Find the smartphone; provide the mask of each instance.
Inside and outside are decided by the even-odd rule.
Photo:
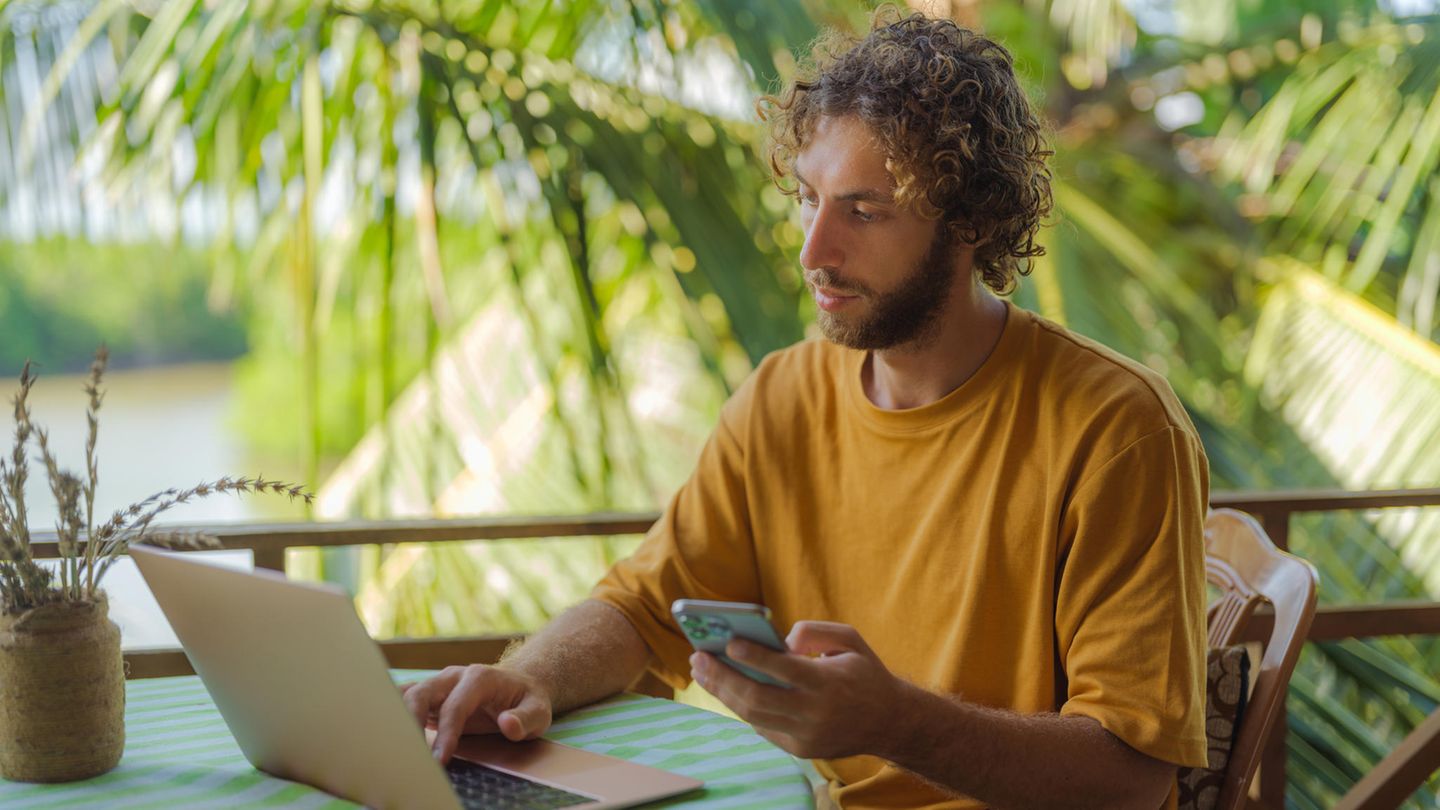
[[[728,665],[757,682],[789,688],[787,684],[735,661],[725,655],[726,645],[733,636],[782,652],[788,649],[770,622],[770,610],[762,605],[737,602],[679,599],[674,601],[671,610],[682,631],[696,650],[711,653]]]

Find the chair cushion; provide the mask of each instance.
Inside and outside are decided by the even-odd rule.
[[[1249,690],[1249,659],[1243,644],[1228,647],[1209,649],[1207,657],[1206,733],[1209,747],[1207,768],[1180,768],[1178,775],[1178,807],[1182,810],[1212,810],[1217,804],[1223,784],[1224,775]]]

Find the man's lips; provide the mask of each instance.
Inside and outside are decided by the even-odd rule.
[[[825,311],[835,311],[854,301],[858,300],[859,296],[844,293],[830,288],[817,286],[812,288],[814,297],[818,306]]]

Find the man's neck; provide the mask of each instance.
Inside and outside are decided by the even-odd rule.
[[[890,410],[917,408],[937,401],[967,381],[984,363],[993,351],[1004,329],[1007,313],[1006,305],[977,284],[969,290],[956,290],[935,331],[919,341],[890,349],[872,351],[865,362],[862,380],[867,397],[878,407]]]

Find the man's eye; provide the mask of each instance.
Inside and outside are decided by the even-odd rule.
[[[864,211],[860,209],[854,209],[852,212],[856,218],[863,222],[874,222],[877,218],[875,215]]]
[[[814,206],[818,204],[818,201],[816,197],[807,195],[801,195],[799,199],[803,205]]]

